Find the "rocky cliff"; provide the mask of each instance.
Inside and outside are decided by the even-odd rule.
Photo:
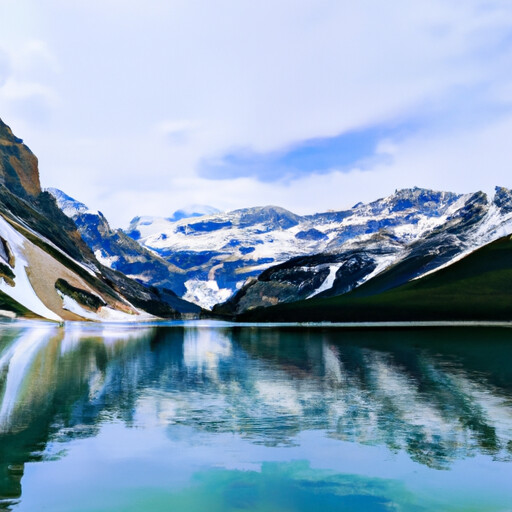
[[[0,121],[0,310],[13,312],[17,314],[38,316],[55,320],[134,320],[158,317],[179,318],[179,314],[160,292],[128,278],[121,273],[102,265],[82,238],[73,221],[60,210],[51,194],[41,190],[37,159],[27,146],[12,131],[4,122]]]

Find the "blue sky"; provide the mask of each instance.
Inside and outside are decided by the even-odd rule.
[[[322,174],[328,173],[334,169],[343,172],[349,172],[355,167],[370,169],[379,157],[385,157],[378,154],[379,142],[387,137],[398,136],[396,131],[391,127],[372,127],[358,131],[347,131],[337,136],[302,140],[288,146],[274,150],[257,152],[248,147],[229,150],[218,158],[206,158],[199,165],[199,175],[208,179],[222,180],[243,177],[249,177],[265,182],[277,182],[284,181],[289,182],[312,173]]]
[[[490,193],[495,185],[512,186],[510,166],[512,159],[512,3],[507,0],[396,0],[392,2],[327,0],[230,1],[158,0],[94,0],[70,2],[65,0],[0,0],[0,116],[38,155],[43,186],[54,186],[105,213],[115,226],[125,226],[134,215],[168,215],[189,203],[209,204],[225,209],[276,203],[299,213],[338,209],[392,193],[397,188],[416,186],[465,192],[482,189]]]

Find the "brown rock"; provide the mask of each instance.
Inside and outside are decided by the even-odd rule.
[[[37,158],[23,142],[23,141],[14,135],[9,127],[0,118],[0,183],[7,187],[8,190],[20,196],[38,196],[41,192]]]

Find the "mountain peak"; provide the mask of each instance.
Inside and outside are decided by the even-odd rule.
[[[38,161],[36,157],[20,138],[16,137],[9,126],[0,119],[0,184],[2,184],[10,191],[16,195],[23,197],[32,196],[38,196],[41,192],[38,167]]]
[[[83,203],[73,198],[65,193],[59,189],[50,187],[46,189],[55,199],[59,207],[68,217],[73,218],[78,215],[84,213],[95,214],[99,213],[95,211],[92,211]]]
[[[508,189],[504,187],[497,186],[495,189],[495,195],[493,200],[494,204],[500,208],[504,213],[512,212],[512,190]]]
[[[209,205],[193,204],[181,208],[177,210],[169,217],[166,220],[173,222],[183,219],[203,216],[207,215],[211,215],[221,213],[221,210]]]
[[[22,144],[23,140],[15,136],[12,131],[11,128],[0,119],[0,139],[9,142],[16,144]]]
[[[462,196],[451,192],[438,191],[417,187],[398,189],[392,194],[365,205],[357,204],[356,209],[368,210],[372,214],[376,214],[380,212],[395,212],[402,211],[414,208],[417,212],[422,213],[434,214],[438,213],[445,207],[450,205]]]
[[[268,205],[266,206],[249,208],[237,210],[231,213],[240,215],[239,227],[244,227],[255,224],[264,223],[270,228],[277,229],[275,228],[287,229],[296,225],[300,222],[301,218],[300,216],[279,206]]]

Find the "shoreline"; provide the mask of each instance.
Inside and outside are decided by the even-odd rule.
[[[91,329],[105,327],[132,328],[167,327],[194,328],[212,328],[216,329],[240,327],[247,328],[302,328],[306,329],[315,328],[356,329],[386,329],[419,328],[473,327],[512,328],[512,321],[398,321],[364,322],[236,322],[213,319],[179,320],[162,320],[134,322],[98,322],[76,321],[55,322],[43,319],[10,318],[4,317],[0,319],[0,328],[19,326],[20,324],[36,326],[37,324],[62,328],[68,328],[79,327]]]

